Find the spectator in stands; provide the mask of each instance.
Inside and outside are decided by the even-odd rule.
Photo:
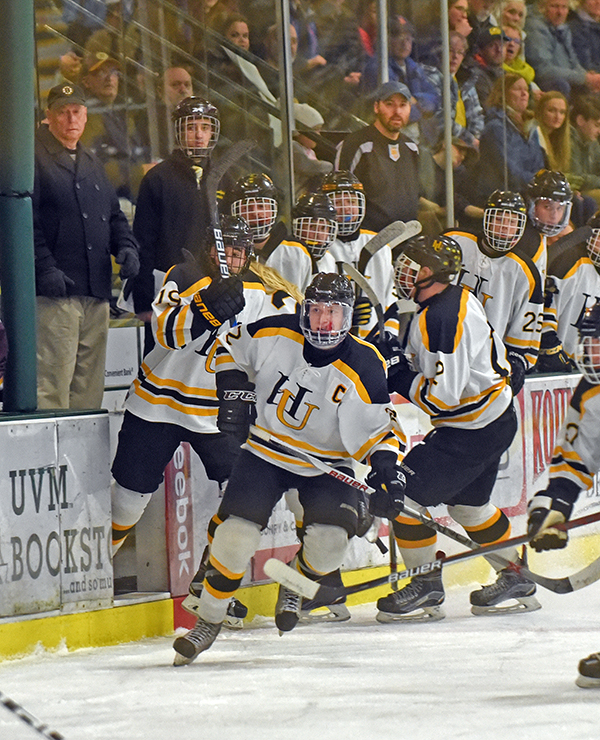
[[[573,47],[571,31],[566,22],[569,9],[569,0],[540,0],[540,13],[530,13],[526,20],[527,44],[527,59],[536,71],[536,81],[542,90],[560,90],[570,101],[572,88],[579,93],[585,91],[600,92],[600,73],[582,66]]]
[[[478,148],[479,140],[484,124],[484,114],[475,85],[475,76],[470,68],[461,66],[468,49],[467,39],[457,31],[450,32],[449,43],[450,58],[449,63],[450,74],[452,75],[450,92],[451,96],[452,134],[454,138],[460,138],[467,144]],[[440,69],[427,68],[428,74],[436,86],[441,101],[442,95],[443,77]],[[442,136],[444,123],[444,111],[440,105],[435,115],[435,122],[437,129],[437,137]]]
[[[88,118],[82,140],[100,160],[104,165],[108,176],[118,195],[134,202],[143,172],[142,164],[149,161],[148,143],[143,140],[143,131],[144,125],[141,119],[141,110],[129,110],[134,105],[132,101],[119,94],[119,86],[121,70],[120,63],[103,52],[97,52],[84,58],[81,74],[82,85],[88,91]]]
[[[187,68],[178,66],[166,68],[158,80],[157,93],[158,149],[158,158],[163,159],[169,155],[175,143],[172,122],[172,113],[177,104],[185,98],[193,94],[193,80]],[[149,135],[145,135],[148,140]]]
[[[480,143],[480,158],[477,181],[476,204],[483,206],[490,194],[495,190],[510,190],[516,192],[522,191],[535,174],[545,166],[545,156],[539,140],[533,112],[528,108],[529,100],[529,88],[524,78],[514,74],[507,74],[496,82],[488,100],[488,112]],[[502,107],[506,100],[506,108]]]
[[[524,43],[523,42],[524,36],[522,30],[515,26],[505,26],[502,27],[505,39],[504,46],[504,60],[503,67],[504,71],[518,74],[524,78],[530,87],[530,91],[534,97],[540,95],[539,87],[534,84],[535,75],[535,71],[532,66],[525,61],[525,56],[523,50]]]
[[[600,102],[593,96],[584,96],[576,100],[571,113],[571,160],[569,170],[569,181],[574,188],[591,197],[600,205],[600,144],[598,140],[600,133]]]
[[[377,29],[377,4],[376,0],[360,0],[357,11],[357,15],[359,26],[359,33],[365,55],[369,58],[375,55],[376,51]]]
[[[517,28],[523,31],[527,14],[527,6],[525,0],[499,0],[498,4],[495,10],[495,16],[500,26],[509,26],[513,28]]]
[[[295,72],[303,77],[310,76],[310,71],[327,64],[327,60],[321,55],[314,13],[308,0],[290,0],[290,15],[292,24],[296,29],[298,41],[298,51],[295,61]]]
[[[296,124],[296,128],[293,134],[292,152],[293,156],[295,194],[297,198],[305,192],[316,189],[322,176],[333,169],[333,164],[328,161],[318,159],[315,153],[316,143],[311,137],[301,132],[305,129],[319,133],[325,121],[319,111],[307,104],[294,103],[294,109]]]
[[[577,8],[567,22],[572,35],[573,47],[581,65],[586,69],[600,72],[600,0],[580,0]]]
[[[406,127],[404,133],[415,141],[419,141],[420,134],[431,136],[431,129],[427,128],[426,123],[423,119],[430,118],[440,105],[441,98],[422,65],[416,62],[410,57],[414,35],[414,27],[402,15],[389,19],[389,48],[388,73],[390,82],[397,81],[405,85],[411,91],[411,111],[409,123]],[[361,78],[360,89],[367,100],[377,87],[378,67],[378,58],[371,58],[367,63]]]
[[[63,0],[63,20],[67,25],[66,35],[76,45],[82,48],[91,34],[95,31],[103,28],[110,3],[103,0]],[[122,0],[125,20],[130,21],[134,6],[134,0]]]
[[[546,154],[548,169],[557,170],[564,173],[568,172],[570,161],[570,133],[569,128],[568,101],[562,93],[557,91],[549,91],[542,94],[535,107],[535,116],[538,126],[538,134],[540,143]]]
[[[481,105],[484,111],[488,111],[488,98],[497,80],[503,76],[504,48],[505,37],[501,29],[494,26],[489,26],[480,32],[476,39],[476,51],[473,57],[473,69],[475,76],[475,84]]]
[[[440,67],[442,56],[441,22],[439,2],[436,2],[427,15],[428,23],[419,29],[413,44],[413,57],[421,64],[433,67]],[[456,32],[467,38],[473,30],[468,20],[469,5],[468,0],[448,0],[448,20],[450,33]]]
[[[94,31],[86,41],[84,49],[84,56],[94,57],[98,52],[102,52],[111,57],[121,61],[128,77],[135,78],[138,68],[135,62],[141,61],[141,35],[138,27],[128,22],[126,10],[121,0],[106,0],[106,13],[104,25],[101,29]]]
[[[269,26],[265,34],[264,43],[264,54],[265,60],[273,69],[272,73],[268,68],[262,71],[263,76],[271,92],[275,98],[279,98],[279,76],[278,72],[279,66],[278,40],[277,33],[277,24]],[[298,48],[298,36],[295,26],[291,23],[290,30],[290,47],[292,62],[296,59]]]
[[[409,122],[412,96],[410,90],[401,82],[387,82],[379,87],[373,97],[375,120],[373,124],[350,134],[340,143],[335,161],[335,170],[351,170],[363,184],[366,198],[366,213],[362,227],[377,232],[395,220],[407,221],[417,218],[419,198],[418,167],[418,146],[404,134],[403,130]]]
[[[491,28],[499,25],[497,20],[492,12],[495,0],[469,0],[469,9],[468,20],[473,30],[471,38],[477,43],[480,35]]]
[[[36,133],[33,213],[37,310],[37,345],[38,407],[44,409],[98,409],[102,404],[112,271],[111,254],[115,256],[123,278],[135,277],[139,268],[138,246],[102,166],[90,151],[80,143],[87,119],[87,112],[83,90],[71,83],[53,87],[49,92],[46,114],[47,125],[43,123]]]

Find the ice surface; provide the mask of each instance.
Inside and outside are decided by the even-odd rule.
[[[257,619],[240,633],[223,630],[212,648],[187,667],[173,668],[172,636],[112,647],[40,654],[0,663],[0,689],[69,740],[183,740],[199,738],[210,740],[362,740],[394,738],[401,740],[458,739],[513,740],[534,739],[583,740],[600,737],[600,690],[583,690],[574,685],[579,659],[600,648],[600,583],[564,596],[538,589],[543,608],[533,613],[476,617],[470,614],[467,586],[451,588],[446,597],[447,618],[441,622],[381,625],[375,621],[375,604],[351,607],[352,619],[345,623],[303,625],[280,638],[271,619]],[[0,740],[31,740],[41,736],[0,705]]]

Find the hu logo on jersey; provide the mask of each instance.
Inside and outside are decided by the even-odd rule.
[[[284,384],[289,380],[288,376],[284,375],[280,372],[281,378],[274,386],[267,400],[267,404],[276,405],[277,409],[276,415],[279,421],[284,425],[292,429],[299,430],[303,429],[306,425],[312,412],[320,407],[304,401],[305,396],[313,391],[297,384],[297,391],[295,396],[290,389],[283,388]]]

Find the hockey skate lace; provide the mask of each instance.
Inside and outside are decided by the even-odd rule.
[[[297,594],[290,590],[286,589],[284,591],[283,598],[280,609],[280,612],[293,612],[298,613],[300,606],[300,601],[301,597]]]
[[[206,640],[212,638],[215,630],[218,625],[214,625],[210,623],[202,621],[193,628],[185,637],[196,646],[199,647],[203,646]]]
[[[510,577],[503,570],[500,574],[498,579],[495,583],[485,586],[481,589],[486,598],[492,598],[498,595],[502,595],[511,589]]]
[[[393,593],[392,594],[396,601],[400,603],[411,600],[413,598],[421,595],[421,586],[417,580],[413,580],[405,587],[400,591]]]

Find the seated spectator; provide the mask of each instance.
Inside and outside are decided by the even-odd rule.
[[[450,92],[451,96],[452,134],[456,138],[460,138],[468,144],[478,148],[479,140],[484,124],[484,116],[475,85],[475,77],[470,68],[461,66],[468,49],[467,39],[457,32],[451,32],[449,40],[450,54],[449,69],[452,76]],[[443,76],[439,69],[427,68],[428,75],[435,85],[441,100],[442,97]],[[444,112],[441,106],[435,113],[436,138],[442,135],[444,123]]]
[[[418,28],[418,32],[413,45],[413,56],[420,64],[436,67],[441,65],[442,55],[441,20],[439,2],[437,2],[431,9],[427,16],[428,24]],[[448,0],[448,20],[450,33],[456,32],[467,38],[473,30],[468,20],[469,5],[468,0]]]
[[[360,0],[357,11],[357,16],[359,27],[359,32],[364,52],[367,58],[373,57],[376,53],[377,27],[377,0]]]
[[[87,40],[92,33],[103,28],[110,6],[120,0],[71,0],[60,4],[64,5],[63,14],[63,21],[67,24],[66,35],[77,47],[83,48]],[[127,21],[131,18],[134,4],[134,0],[122,0],[124,8],[124,16]]]
[[[104,52],[97,52],[93,55],[85,55],[82,66],[81,77],[82,85],[87,92],[87,124],[81,140],[103,163],[107,174],[119,197],[126,198],[134,203],[143,171],[142,164],[149,161],[149,152],[147,143],[144,139],[144,126],[139,111],[129,109],[134,105],[132,100],[123,96],[119,91],[121,68],[119,62],[109,56]]]
[[[508,26],[523,31],[527,14],[527,6],[525,0],[500,0],[495,11],[495,15],[501,27]]]
[[[504,49],[503,45],[506,40],[501,29],[494,26],[481,30],[476,39],[475,52],[473,56],[473,70],[475,74],[475,84],[482,108],[486,111],[488,107],[487,100],[497,80],[503,76]]]
[[[524,34],[518,27],[510,26],[503,26],[502,29],[505,37],[504,50],[504,58],[503,69],[507,72],[518,74],[524,78],[530,87],[530,92],[539,91],[539,87],[537,85],[533,88],[535,76],[535,71],[532,66],[525,61],[525,56],[523,50],[523,42]]]
[[[434,235],[441,233],[447,228],[446,219],[446,192],[445,163],[446,151],[443,139],[432,154],[428,148],[420,149],[419,164],[419,175],[422,192],[418,220],[423,224],[423,233]],[[455,221],[463,227],[471,225],[473,219],[480,223],[483,216],[483,209],[471,204],[467,194],[467,183],[474,164],[478,158],[477,150],[460,138],[452,138],[452,160],[454,184],[454,209]]]
[[[469,0],[469,8],[468,21],[473,29],[471,38],[477,43],[480,35],[490,29],[499,25],[497,20],[492,11],[496,0]]]
[[[580,98],[575,102],[571,114],[571,160],[568,175],[572,187],[593,198],[600,206],[600,144],[598,140],[600,133],[600,102],[594,97],[586,96]]]
[[[295,73],[303,77],[309,77],[312,70],[327,64],[327,60],[321,54],[315,19],[309,0],[290,0],[290,14],[291,22],[296,29],[298,41],[298,49],[294,66]]]
[[[580,63],[585,69],[600,72],[600,3],[596,0],[579,0],[578,6],[567,22],[571,32],[573,47]]]
[[[569,105],[563,94],[557,91],[550,91],[542,94],[535,108],[535,115],[538,125],[538,134],[541,145],[545,152],[548,166],[552,170],[568,173],[571,159],[571,140],[569,122]],[[597,209],[596,201],[592,198],[582,195],[578,188],[574,188],[571,219],[575,227],[583,226]]]
[[[294,103],[294,109],[296,124],[296,128],[293,133],[292,152],[293,156],[295,196],[298,197],[308,191],[316,189],[322,176],[333,170],[333,164],[328,161],[318,159],[314,151],[316,147],[316,141],[301,131],[308,129],[317,133],[321,130],[324,120],[320,113],[314,108],[306,104]]]
[[[411,93],[411,110],[410,121],[404,133],[415,141],[419,140],[421,133],[426,135],[431,132],[420,126],[424,119],[432,116],[439,108],[441,99],[422,65],[416,62],[410,57],[414,35],[414,28],[402,15],[389,19],[389,50],[388,73],[390,82],[400,82],[407,86]],[[366,64],[361,79],[360,89],[366,101],[377,87],[378,67],[378,59],[372,58]]]
[[[539,13],[531,13],[527,18],[526,24],[527,40],[527,59],[536,71],[536,81],[542,90],[559,90],[571,101],[571,90],[578,93],[587,91],[600,92],[600,73],[584,67],[580,62],[573,46],[571,31],[566,22],[569,10],[569,0],[540,0]]]
[[[157,81],[156,99],[157,104],[158,140],[158,158],[163,159],[169,155],[175,144],[171,114],[178,103],[185,98],[193,95],[193,84],[191,75],[185,67],[174,66],[166,69]]]
[[[480,143],[480,157],[475,198],[475,204],[482,206],[491,192],[498,190],[522,191],[528,183],[539,170],[545,167],[545,154],[540,144],[533,112],[528,108],[529,100],[529,88],[524,78],[514,74],[506,74],[504,78],[497,80],[488,99],[488,112]],[[506,108],[502,108],[505,100]]]
[[[102,52],[115,59],[122,60],[122,65],[128,77],[135,78],[138,68],[135,62],[141,60],[141,36],[138,27],[128,22],[127,12],[121,0],[107,0],[105,22],[102,28],[93,32],[86,41],[84,49],[84,56],[95,56],[98,52]]]

